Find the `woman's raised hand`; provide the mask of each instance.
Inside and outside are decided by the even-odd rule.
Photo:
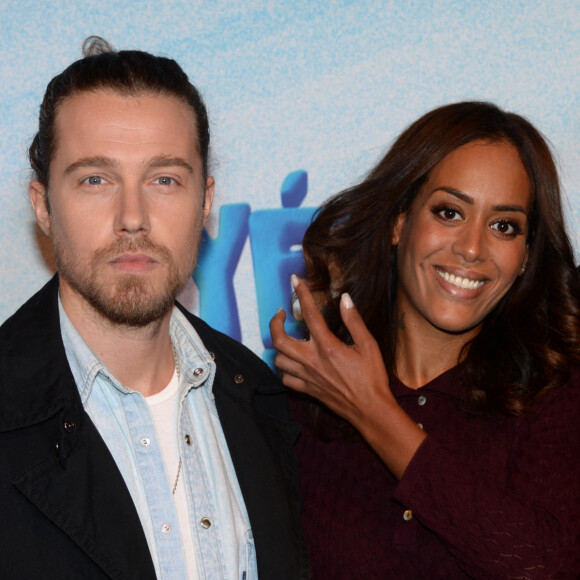
[[[281,371],[283,384],[292,389],[313,396],[330,409],[351,423],[377,452],[396,476],[401,477],[413,454],[426,436],[398,405],[389,388],[388,377],[378,344],[370,333],[348,294],[343,294],[340,305],[342,319],[353,340],[353,345],[346,345],[329,330],[307,286],[294,275],[292,283],[300,304],[304,321],[310,333],[308,341],[289,337],[284,330],[285,313],[282,308],[271,320],[270,327],[274,348],[278,351],[274,363]]]
[[[292,281],[300,304],[304,321],[310,333],[309,340],[300,340],[288,336],[284,329],[285,314],[282,309],[271,319],[270,326],[274,347],[278,352],[274,364],[281,370],[283,383],[290,388],[311,395],[356,426],[368,406],[374,404],[382,396],[392,397],[388,385],[388,379],[379,347],[370,333],[348,294],[342,295],[340,307],[342,319],[353,340],[353,345],[346,345],[329,330],[307,286],[294,275]]]

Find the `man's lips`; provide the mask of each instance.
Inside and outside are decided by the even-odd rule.
[[[157,262],[153,258],[145,254],[140,253],[138,254],[124,254],[118,257],[110,262],[114,264],[121,263],[136,263]]]
[[[123,254],[110,261],[109,264],[125,271],[137,272],[140,271],[146,271],[151,269],[159,262],[150,256],[141,253],[135,254],[129,253],[127,254]]]

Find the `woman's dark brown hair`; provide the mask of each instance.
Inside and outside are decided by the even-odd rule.
[[[528,235],[529,256],[525,271],[484,321],[481,332],[464,350],[464,381],[474,407],[509,414],[519,414],[534,400],[546,391],[564,383],[569,377],[573,366],[580,361],[580,289],[571,246],[565,230],[558,174],[549,148],[543,137],[526,119],[485,102],[464,102],[440,107],[426,114],[405,130],[363,182],[330,198],[318,211],[304,238],[303,245],[310,289],[321,297],[325,317],[331,329],[344,340],[350,340],[340,317],[338,300],[342,292],[349,292],[369,329],[379,343],[389,375],[395,374],[396,326],[394,311],[397,286],[396,250],[391,243],[393,229],[398,216],[408,211],[431,170],[447,155],[463,145],[478,140],[511,143],[517,150],[530,179],[532,196]]]

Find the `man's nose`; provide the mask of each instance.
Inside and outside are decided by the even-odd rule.
[[[115,230],[118,235],[130,235],[138,233],[145,234],[149,232],[150,226],[147,199],[146,195],[139,183],[124,183],[119,190],[116,217]]]

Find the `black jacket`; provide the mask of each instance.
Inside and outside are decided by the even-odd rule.
[[[81,579],[106,578],[145,579],[156,578],[145,536],[131,498],[118,468],[91,420],[84,411],[65,353],[61,337],[57,301],[58,281],[57,276],[0,327],[0,579]],[[260,580],[304,579],[309,577],[306,553],[299,525],[299,497],[293,445],[298,429],[290,421],[283,387],[263,362],[242,345],[211,328],[198,318],[184,311],[209,351],[214,352],[217,368],[214,385],[216,405],[248,512],[254,537]],[[233,379],[237,374],[245,378],[240,384]]]

